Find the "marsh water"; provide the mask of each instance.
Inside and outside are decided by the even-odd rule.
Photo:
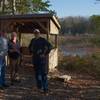
[[[94,48],[84,47],[70,47],[64,46],[60,46],[60,50],[63,54],[65,56],[70,56],[68,55],[74,56],[78,56],[82,57],[85,56],[90,55],[99,51],[99,49],[98,48]]]

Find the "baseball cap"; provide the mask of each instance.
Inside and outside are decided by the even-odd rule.
[[[40,33],[40,30],[38,29],[36,29],[32,32],[36,33]]]

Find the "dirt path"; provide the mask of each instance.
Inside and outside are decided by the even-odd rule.
[[[91,77],[85,77],[85,75],[83,79],[83,76],[74,75],[72,76],[72,80],[71,80],[67,83],[62,82],[58,80],[52,80],[54,79],[49,80],[49,87],[52,92],[52,95],[51,93],[47,96],[44,95],[37,91],[35,85],[34,72],[32,68],[30,67],[23,67],[25,68],[21,68],[20,74],[21,78],[21,82],[19,83],[17,83],[12,86],[11,86],[3,91],[1,89],[0,92],[0,100],[100,100],[100,81],[92,79]],[[9,84],[9,80],[8,78],[8,82]]]

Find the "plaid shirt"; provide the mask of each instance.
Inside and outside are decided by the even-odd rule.
[[[3,37],[0,37],[0,56],[5,56],[7,54],[8,48],[7,39]]]

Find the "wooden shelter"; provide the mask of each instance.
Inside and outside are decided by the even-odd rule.
[[[49,39],[52,34],[55,39],[54,40],[54,44],[55,44],[54,48],[50,53],[48,59],[48,61],[49,69],[52,70],[58,65],[58,54],[57,41],[57,37],[59,33],[60,26],[58,21],[56,17],[55,16],[51,14],[46,13],[44,14],[35,14],[19,15],[6,15],[0,16],[0,31],[4,31],[8,33],[13,31],[17,31],[19,38],[21,44],[21,40],[22,34],[29,34],[34,32],[32,31],[36,28],[38,28],[40,30],[41,34],[45,34],[48,40],[49,40]]]

